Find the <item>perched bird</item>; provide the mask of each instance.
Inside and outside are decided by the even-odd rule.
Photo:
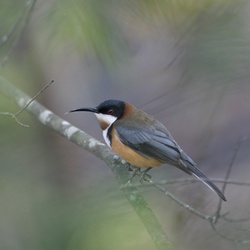
[[[132,165],[139,168],[146,168],[145,173],[152,168],[157,167],[163,164],[169,164],[178,168],[190,175],[194,175],[199,179],[218,195],[222,200],[226,201],[225,197],[215,184],[210,180],[197,168],[196,164],[180,147],[173,138],[165,126],[154,118],[130,104],[120,100],[106,100],[94,108],[82,108],[69,111],[70,112],[87,111],[95,114],[103,131],[103,137],[108,146],[110,146],[114,152],[127,162]]]

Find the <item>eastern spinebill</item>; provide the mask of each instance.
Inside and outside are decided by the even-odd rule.
[[[173,138],[167,129],[163,124],[144,112],[136,108],[132,105],[126,102],[119,100],[106,100],[94,108],[81,108],[69,111],[70,112],[87,111],[95,114],[103,131],[103,137],[108,146],[110,146],[114,152],[127,162],[132,165],[138,168],[145,168],[144,172],[146,172],[152,168],[157,167],[163,164],[169,164],[178,168],[190,175],[194,175],[219,196],[222,200],[227,201],[224,195],[214,183],[210,180],[198,169],[196,164],[181,148]]]

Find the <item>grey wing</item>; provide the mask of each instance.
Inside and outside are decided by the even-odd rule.
[[[157,121],[153,124],[144,128],[139,130],[129,126],[122,126],[118,125],[115,127],[120,138],[123,143],[133,149],[140,154],[146,157],[152,157],[158,159],[164,163],[168,163],[181,169],[187,173],[191,174],[186,165],[183,161],[191,162],[189,164],[195,164],[184,152],[178,145],[174,140],[164,125]]]
[[[158,159],[164,163],[168,163],[182,170],[188,174],[194,175],[216,193],[226,202],[226,199],[222,192],[218,188],[215,184],[211,181],[197,168],[195,163],[178,145],[174,140],[166,128],[161,123],[156,121],[152,125],[140,130],[133,127],[126,126],[122,126],[118,125],[115,127],[122,142],[126,145],[130,147],[140,154],[144,155],[146,157],[153,157]]]

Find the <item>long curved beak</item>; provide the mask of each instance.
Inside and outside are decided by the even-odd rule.
[[[75,109],[68,112],[66,113],[69,113],[83,111],[95,113],[99,113],[98,112],[97,108],[78,108],[80,109]]]

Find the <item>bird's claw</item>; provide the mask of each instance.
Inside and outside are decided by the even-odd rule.
[[[132,182],[137,175],[139,177],[139,181],[142,183],[144,181],[149,182],[151,179],[151,175],[147,174],[147,172],[151,169],[147,169],[141,172],[140,168],[136,168],[131,176],[128,180],[125,185],[128,186],[132,184]]]
[[[146,173],[142,172],[142,173],[139,178],[139,180],[142,184],[145,180],[145,182],[149,182],[151,179],[151,175],[150,175]]]
[[[136,171],[135,167],[131,166],[128,162],[126,165],[126,169],[129,171]]]
[[[138,168],[136,168],[133,172],[131,176],[128,180],[126,184],[132,185],[131,184],[132,182],[137,175],[141,175],[138,173],[140,173],[140,169]]]

